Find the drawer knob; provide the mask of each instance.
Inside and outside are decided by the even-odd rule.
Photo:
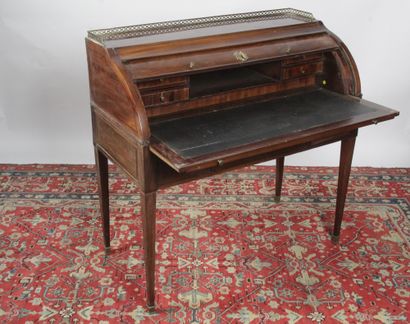
[[[291,53],[291,49],[289,46],[286,50],[286,54],[290,54]]]
[[[195,67],[195,62],[191,61],[189,65],[189,66],[191,69]]]
[[[165,97],[163,93],[161,93],[160,96],[160,100],[162,103],[165,102]]]
[[[248,61],[249,58],[247,54],[242,51],[235,51],[233,54],[236,59],[240,62],[244,62]]]

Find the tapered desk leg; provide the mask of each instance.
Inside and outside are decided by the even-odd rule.
[[[275,193],[275,202],[280,202],[282,186],[283,179],[284,163],[284,157],[278,157],[276,160],[276,170]]]
[[[149,193],[141,193],[141,207],[143,218],[143,237],[144,255],[145,261],[146,283],[147,305],[150,311],[154,310],[155,302],[155,241],[156,231],[155,227],[156,221],[155,222],[156,200],[156,192]]]
[[[103,229],[104,243],[106,249],[109,249],[110,245],[109,212],[109,193],[108,170],[108,161],[105,155],[95,146],[95,156],[97,173],[97,177],[99,192],[100,212],[102,216],[103,225]]]
[[[343,216],[346,197],[348,186],[352,160],[355,142],[356,134],[354,136],[346,138],[341,141],[341,148],[339,170],[338,182],[336,203],[335,220],[333,232],[332,237],[332,241],[336,243],[338,242],[340,233],[342,220]]]
[[[147,306],[150,312],[154,311],[155,307],[155,254],[156,228],[156,194],[157,188],[156,173],[156,163],[150,151],[148,146],[138,146],[137,151],[138,163],[137,163],[141,193],[141,207],[143,226],[143,240],[146,282],[146,290]]]

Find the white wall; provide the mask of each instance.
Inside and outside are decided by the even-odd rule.
[[[364,98],[401,110],[401,115],[395,120],[362,129],[358,138],[353,165],[359,166],[410,166],[410,18],[410,1],[402,0],[393,2],[369,0],[323,1],[273,1],[259,0],[191,1],[81,0],[62,1],[52,0],[0,0],[0,163],[93,163],[87,72],[84,39],[87,30],[92,29],[151,22],[286,7],[293,7],[309,11],[321,20],[345,42],[355,58],[361,75]],[[300,165],[336,165],[338,161],[339,145],[333,145],[288,157],[287,164]]]

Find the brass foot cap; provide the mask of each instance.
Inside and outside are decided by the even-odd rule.
[[[336,244],[340,243],[339,242],[340,235],[335,235],[331,234],[331,239],[332,243]]]

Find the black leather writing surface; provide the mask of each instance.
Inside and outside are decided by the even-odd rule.
[[[278,137],[350,119],[355,116],[372,112],[377,109],[357,99],[337,94],[326,90],[318,89],[312,91],[257,103],[252,103],[229,109],[188,117],[177,118],[155,123],[151,125],[152,136],[165,144],[172,150],[185,159],[218,152],[227,149]]]

